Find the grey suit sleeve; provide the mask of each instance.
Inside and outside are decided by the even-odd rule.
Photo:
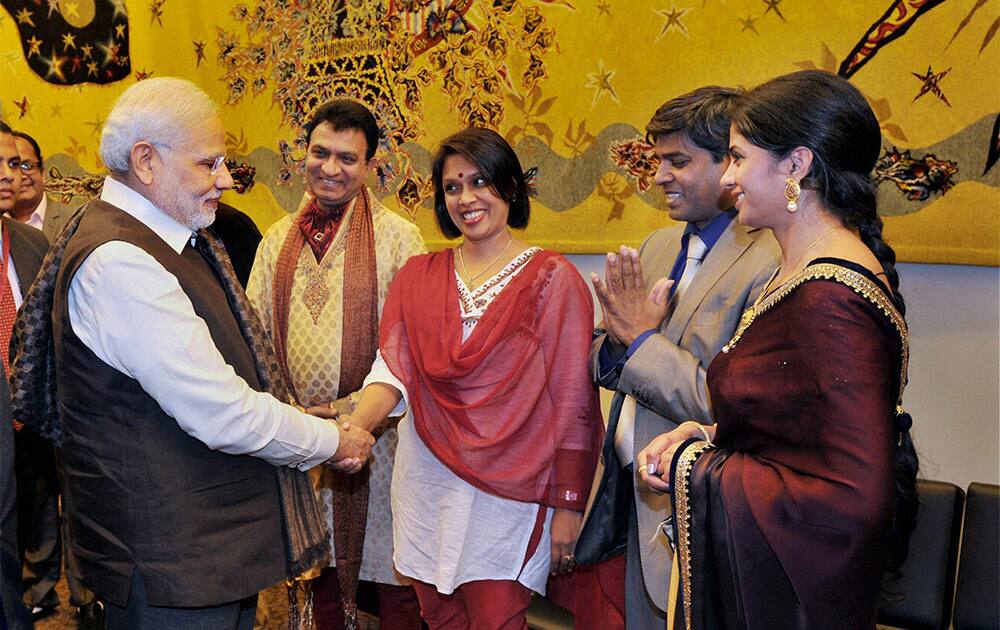
[[[688,420],[694,420],[706,424],[714,423],[706,381],[707,365],[702,365],[696,355],[672,342],[662,334],[654,334],[649,337],[626,362],[618,383],[618,390],[635,398],[638,403],[652,410],[659,415],[679,423]],[[763,289],[770,276],[773,267],[763,267],[755,277],[746,299],[732,318],[734,328],[719,335],[718,331],[713,331],[712,338],[727,342],[733,333],[740,314],[753,302]],[[688,330],[685,336],[697,336],[700,332]],[[707,338],[704,343],[712,343]]]
[[[711,423],[711,415],[706,384],[706,370],[697,357],[670,341],[663,334],[653,334],[643,343],[626,363],[618,383],[618,390],[635,398],[638,403],[652,410],[659,415],[679,423],[685,420],[692,419],[704,423]]]

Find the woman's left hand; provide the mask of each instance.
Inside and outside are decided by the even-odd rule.
[[[582,513],[573,510],[556,508],[554,513],[551,525],[551,556],[550,573],[555,574],[572,570],[575,565],[574,549],[582,524]]]

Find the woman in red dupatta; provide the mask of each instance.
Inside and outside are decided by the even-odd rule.
[[[846,80],[819,70],[780,76],[746,93],[737,104],[730,136],[732,161],[721,182],[735,189],[740,222],[772,229],[782,251],[781,265],[757,302],[744,315],[734,337],[709,367],[707,378],[717,424],[706,428],[688,422],[655,440],[638,455],[644,480],[654,489],[673,492],[677,587],[672,629],[872,629],[884,570],[896,571],[904,561],[916,511],[915,483],[917,460],[909,434],[910,417],[900,408],[908,358],[908,337],[893,250],[884,241],[870,174],[881,149],[879,123],[863,95]]]
[[[525,614],[532,590],[543,594],[549,571],[568,571],[573,565],[572,553],[593,476],[603,432],[597,393],[586,372],[593,322],[593,300],[582,278],[564,257],[518,241],[509,229],[526,227],[529,215],[528,188],[515,153],[503,138],[490,130],[469,128],[445,140],[433,164],[437,223],[447,237],[464,237],[459,247],[413,258],[394,276],[380,321],[380,353],[350,421],[366,427],[409,409],[400,426],[392,488],[394,559],[398,571],[414,581],[423,617],[432,628],[526,629]]]

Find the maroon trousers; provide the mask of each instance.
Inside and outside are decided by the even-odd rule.
[[[531,599],[531,590],[514,580],[483,580],[464,583],[449,595],[440,594],[434,585],[414,580],[413,586],[420,604],[421,615],[432,630],[527,630],[526,611]],[[547,509],[539,505],[534,526],[530,536],[522,567],[534,554],[541,539]]]
[[[399,586],[376,583],[379,601],[379,627],[388,630],[421,630],[422,626],[420,615],[420,609],[414,589],[408,586]],[[345,618],[343,604],[336,567],[325,568],[319,577],[311,581],[313,596],[313,618],[317,630],[345,630]]]

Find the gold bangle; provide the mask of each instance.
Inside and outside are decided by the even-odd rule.
[[[684,423],[687,424],[689,423],[694,425],[701,434],[706,442],[712,444],[712,439],[707,430],[705,426],[693,420],[690,420]]]

